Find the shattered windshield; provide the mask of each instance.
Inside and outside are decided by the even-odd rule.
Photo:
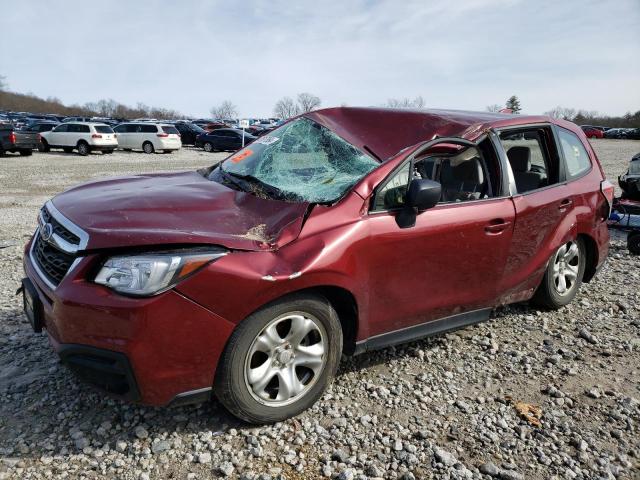
[[[216,176],[222,176],[239,187],[251,192],[290,201],[301,201],[315,203],[331,203],[343,196],[345,192],[368,173],[377,167],[379,163],[344,140],[328,129],[306,118],[300,118],[258,139],[229,158],[209,175],[210,180],[217,180]]]

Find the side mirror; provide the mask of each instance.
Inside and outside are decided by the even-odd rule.
[[[413,179],[410,183],[407,191],[405,203],[407,207],[412,208],[418,211],[422,211],[433,207],[439,202],[441,195],[441,184],[432,180],[426,179]]]

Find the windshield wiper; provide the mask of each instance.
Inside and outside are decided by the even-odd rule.
[[[274,199],[289,200],[295,199],[298,200],[303,200],[300,196],[296,194],[284,191],[274,186],[267,183],[252,175],[246,174],[241,174],[227,171],[220,166],[220,169],[223,175],[233,183],[245,191],[250,191],[241,186],[233,179],[239,179],[250,185],[256,186],[259,188],[260,192]]]

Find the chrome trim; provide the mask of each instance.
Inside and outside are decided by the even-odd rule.
[[[61,213],[53,204],[51,200],[46,202],[45,207],[54,218],[63,226],[74,234],[80,238],[80,244],[77,246],[76,251],[85,249],[88,243],[89,239],[89,235],[83,230],[72,222]],[[64,242],[70,245],[68,242]]]
[[[55,233],[54,232],[48,240],[43,236],[43,240],[52,245],[59,250],[69,254],[75,255],[79,249],[78,245],[70,243]],[[42,211],[41,210],[38,217],[38,221],[40,229],[44,229],[47,224],[42,215]]]

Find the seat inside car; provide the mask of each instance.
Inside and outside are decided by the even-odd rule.
[[[475,157],[465,160],[456,165],[451,165],[449,161],[442,162],[442,169],[440,175],[440,182],[442,186],[442,192],[441,201],[446,202],[481,199],[486,195],[486,182],[484,172],[479,158]]]
[[[544,178],[544,174],[531,171],[531,151],[529,147],[523,146],[513,146],[507,151],[507,155],[514,177],[518,193],[521,193],[541,188]]]

